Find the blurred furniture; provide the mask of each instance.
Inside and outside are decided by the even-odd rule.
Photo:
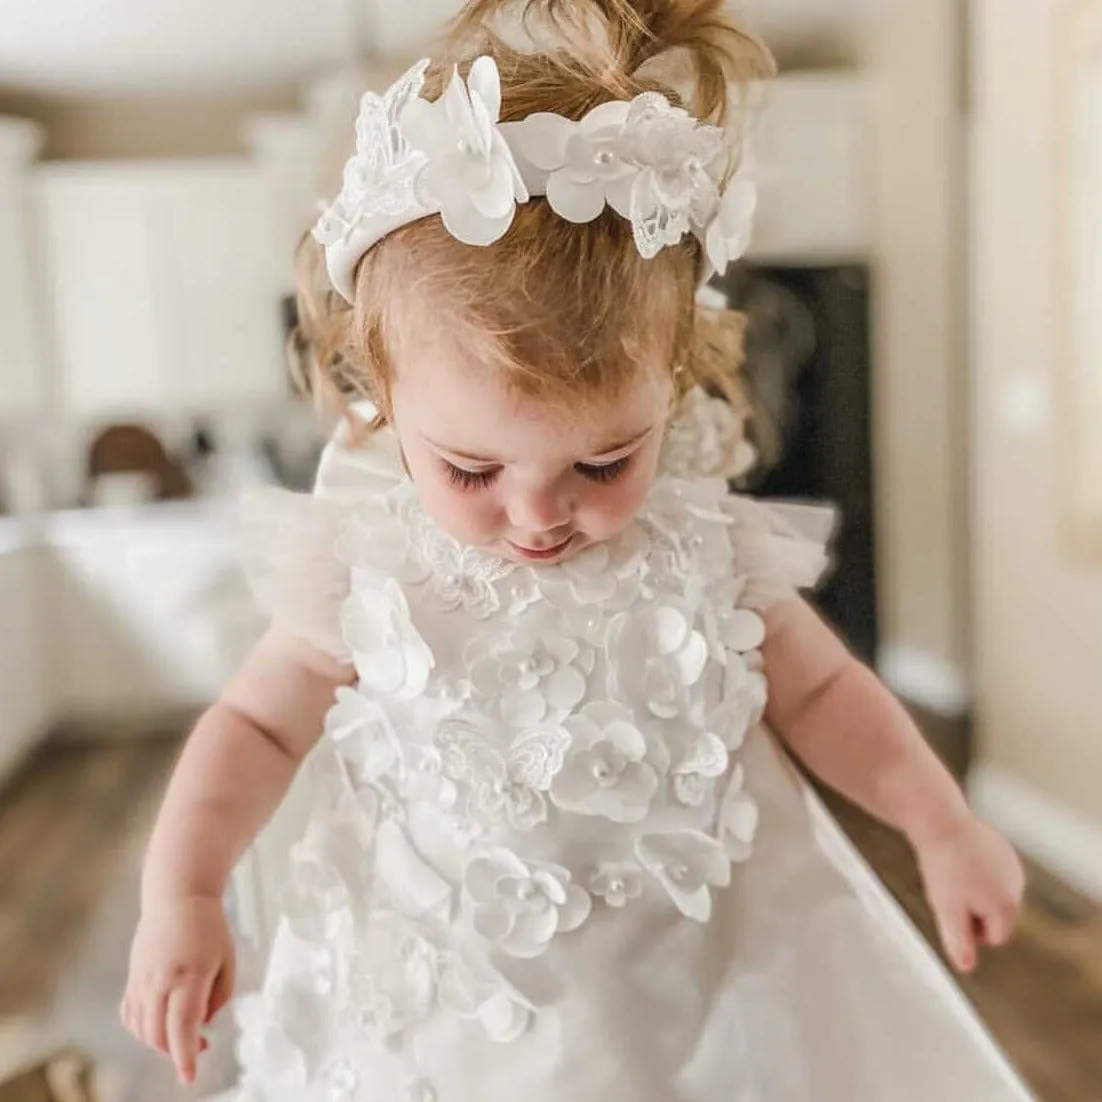
[[[214,698],[264,627],[239,569],[232,504],[193,500],[130,508],[67,511],[36,519],[0,518],[0,599],[4,628],[0,636],[0,780],[6,775],[40,738],[58,725],[88,731],[157,731],[159,719],[191,715]]]
[[[90,499],[95,497],[94,488],[96,480],[106,476],[125,474],[145,476],[150,489],[151,499],[155,501],[175,500],[192,496],[194,489],[188,476],[180,464],[169,456],[160,440],[148,427],[132,424],[111,425],[99,433],[90,446],[87,467]]]
[[[43,612],[45,593],[43,563],[33,532],[26,525],[4,522],[0,526],[0,606],[3,628],[0,632],[0,780],[10,771],[47,729],[51,712],[46,672],[47,627]]]
[[[0,1085],[0,1102],[98,1102],[92,1083],[93,1068],[90,1060],[78,1052],[67,1051],[59,1053],[35,1067],[27,1070]]]
[[[263,627],[238,567],[232,504],[196,500],[130,509],[79,510],[52,515],[45,526],[41,549],[46,576],[47,643],[55,676],[51,683],[50,704],[55,719],[88,725],[103,720],[124,721],[202,707],[216,696]]]
[[[27,120],[0,117],[0,280],[0,423],[10,418],[26,415],[41,404],[42,368],[37,328],[36,287],[34,280],[34,244],[30,231],[30,167],[43,143],[43,132],[39,126]]]
[[[273,247],[273,214],[265,181],[256,167],[244,159],[148,163],[49,163],[36,167],[33,184],[44,278],[43,295],[52,352],[55,389],[66,416],[103,420],[169,409],[186,412],[267,402],[288,395],[279,308],[283,287],[281,259]]]

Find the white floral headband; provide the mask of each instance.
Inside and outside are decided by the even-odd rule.
[[[720,273],[747,250],[757,188],[742,170],[720,191],[728,165],[723,130],[702,123],[655,91],[597,106],[578,122],[543,111],[519,121],[499,123],[501,96],[499,72],[492,57],[482,56],[473,63],[465,83],[456,69],[444,94],[433,103],[419,97],[430,60],[419,61],[383,94],[365,93],[357,123],[357,149],[345,167],[341,192],[316,223],[312,236],[325,247],[329,277],[337,291],[351,303],[355,265],[375,243],[398,228],[437,213],[450,233],[465,244],[486,246],[501,238],[512,222],[517,204],[543,194],[557,215],[578,224],[594,220],[607,205],[631,221],[639,254],[648,259],[692,231],[704,245],[710,265]]]

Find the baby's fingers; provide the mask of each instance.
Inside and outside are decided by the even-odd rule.
[[[993,946],[1005,945],[1011,938],[1017,921],[1018,907],[1014,902],[1006,901],[1004,902],[995,902],[982,908],[977,908],[976,917],[980,940],[985,944]]]
[[[169,995],[166,1013],[166,1026],[169,1052],[182,1082],[189,1083],[195,1079],[197,1055],[203,1050],[199,1033],[210,992],[212,977],[193,977],[173,989]]]
[[[168,1040],[166,1032],[165,1015],[168,993],[157,992],[145,992],[136,1013],[140,1030],[140,1039],[148,1046],[162,1053],[168,1053]]]
[[[935,908],[935,917],[940,937],[946,953],[951,963],[959,972],[970,972],[976,967],[976,940],[971,916],[965,908]]]
[[[236,979],[235,974],[235,961],[231,954],[217,975],[211,989],[209,1004],[204,1020],[204,1024],[210,1024],[217,1015],[227,1004],[233,996]]]

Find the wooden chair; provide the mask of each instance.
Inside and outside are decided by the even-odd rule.
[[[191,497],[194,493],[192,482],[179,462],[170,456],[157,436],[147,427],[134,424],[116,424],[103,429],[90,445],[87,462],[87,475],[89,483],[100,476],[124,473],[134,473],[148,476],[153,487],[155,500],[163,501]]]

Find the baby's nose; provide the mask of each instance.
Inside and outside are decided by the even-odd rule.
[[[567,525],[571,516],[569,502],[565,494],[552,487],[542,487],[518,493],[510,503],[508,511],[511,524],[517,531],[537,535],[552,532]]]

